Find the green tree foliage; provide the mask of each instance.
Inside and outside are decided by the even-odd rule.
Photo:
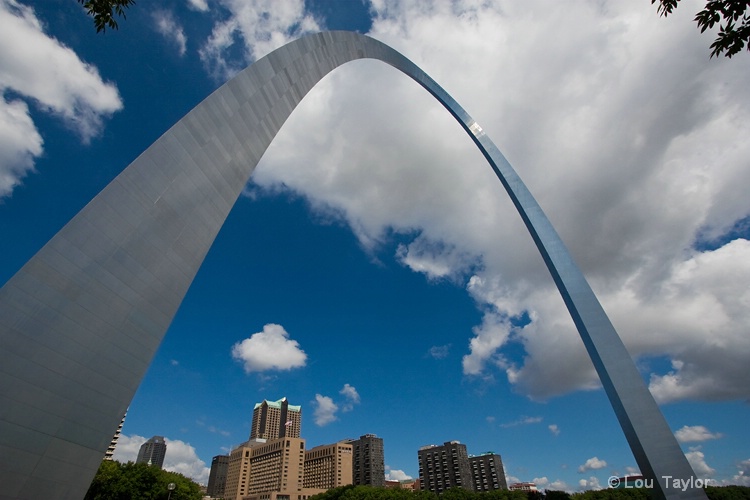
[[[652,500],[652,495],[650,490],[645,488],[624,488],[620,489],[613,489],[591,490],[573,494],[571,498],[574,500]]]
[[[202,493],[199,485],[181,474],[165,471],[157,467],[129,462],[125,464],[115,461],[103,461],[86,495],[84,500],[129,500],[133,499],[156,500],[202,500]],[[175,487],[170,496],[167,486],[174,482]]]
[[[452,488],[438,495],[429,491],[414,491],[407,489],[389,489],[364,486],[342,486],[314,496],[309,500],[544,500],[544,493],[538,492],[530,492],[501,490],[489,492],[478,493],[461,488]],[[549,500],[570,500],[570,496],[564,492],[553,492],[564,496],[554,496]]]
[[[570,500],[571,496],[568,492],[556,490],[545,490],[545,500]]]
[[[105,32],[107,27],[114,29],[118,29],[118,24],[115,18],[117,16],[122,16],[125,20],[125,8],[135,4],[135,0],[77,0],[87,11],[88,15],[92,16],[97,32]]]
[[[750,500],[750,487],[740,486],[726,486],[722,487],[708,486],[704,489],[709,499],[710,500]]]
[[[711,45],[711,57],[723,54],[729,58],[738,53],[747,45],[747,50],[750,51],[750,0],[708,0],[704,9],[697,13],[694,19],[702,33],[719,24],[719,34]],[[651,0],[652,4],[659,2],[657,10],[661,16],[667,16],[673,12],[680,0]]]
[[[309,500],[652,500],[651,490],[644,488],[634,488],[591,490],[571,494],[564,491],[548,490],[541,492],[530,492],[502,490],[478,493],[459,488],[452,488],[438,495],[428,491],[413,492],[406,489],[393,489],[377,488],[366,486],[342,486],[314,496]],[[750,487],[738,486],[705,487],[709,500],[750,500]]]

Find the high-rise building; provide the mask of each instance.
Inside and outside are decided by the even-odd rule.
[[[365,485],[379,487],[385,487],[384,448],[382,439],[373,434],[365,434],[358,439],[348,441],[353,447],[353,485]]]
[[[225,488],[224,499],[229,500],[242,499],[247,493],[249,485],[250,475],[250,455],[254,444],[251,440],[232,449],[229,455]]]
[[[127,412],[123,416],[121,420],[109,446],[105,453],[104,460],[113,460],[113,456],[115,451],[118,440],[122,431]]]
[[[154,436],[141,446],[135,463],[145,463],[162,468],[165,457],[167,446],[164,437],[160,436]]]
[[[501,457],[493,452],[487,452],[480,455],[469,457],[469,463],[471,470],[473,481],[473,489],[477,492],[482,492],[508,489]]]
[[[433,445],[425,446],[418,450],[419,473],[421,488],[438,494],[452,487],[459,487],[473,491],[473,480],[466,446],[457,441],[445,442],[442,446]]]
[[[325,489],[305,488],[303,482],[304,472],[305,440],[298,438],[287,437],[268,441],[260,439],[247,441],[230,452],[224,499],[229,500],[304,500],[315,494],[324,492]]]
[[[305,441],[299,438],[290,438],[289,437],[270,441],[264,444],[260,444],[252,449],[250,465],[250,479],[248,491],[249,495],[258,494],[266,492],[294,492],[296,495],[303,485]]]
[[[213,456],[206,493],[209,497],[216,498],[222,498],[224,497],[229,459],[228,455]]]
[[[253,413],[250,439],[261,439],[272,440],[284,437],[299,438],[301,427],[301,407],[289,404],[285,397],[277,401],[269,401],[265,400],[261,403],[257,403],[254,408]]]
[[[328,489],[353,484],[353,475],[352,460],[353,448],[350,443],[339,442],[334,444],[317,446],[305,452],[304,467],[304,478],[303,483],[305,488],[315,488]]]

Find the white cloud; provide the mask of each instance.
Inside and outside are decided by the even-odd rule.
[[[146,442],[148,438],[142,436],[134,435],[129,436],[122,433],[119,438],[113,455],[113,459],[123,463],[129,462],[130,461],[135,462],[141,445]]]
[[[54,38],[48,36],[33,9],[14,0],[0,0],[0,71],[0,184],[0,197],[8,195],[34,167],[34,159],[42,154],[43,141],[31,118],[27,104],[15,96],[27,99],[42,111],[58,116],[86,142],[100,133],[103,119],[123,107],[115,85],[103,81],[95,67],[80,60],[76,53]]]
[[[182,27],[174,18],[172,12],[163,10],[155,10],[152,14],[156,31],[163,36],[169,41],[176,46],[178,53],[181,57],[185,55],[187,46],[187,38]]]
[[[541,477],[537,477],[533,478],[531,482],[533,482],[538,488],[542,488],[546,487],[549,483],[549,479],[545,476]]]
[[[557,424],[550,424],[548,427],[548,428],[553,435],[556,436],[560,435],[560,431],[561,432]]]
[[[522,482],[518,477],[510,475],[506,473],[506,481],[508,485],[515,484],[513,483],[518,483]]]
[[[281,325],[275,324],[266,324],[261,332],[254,333],[251,337],[234,344],[231,351],[232,358],[242,362],[246,373],[259,372],[270,370],[289,370],[305,366],[307,357],[306,353],[300,348],[298,342],[290,339],[289,335]]]
[[[535,478],[531,481],[536,485],[538,489],[550,490],[561,491],[572,491],[572,488],[565,482],[561,480],[550,481],[546,476],[542,477]]]
[[[548,484],[545,489],[549,490],[562,491],[572,491],[572,488],[564,481],[558,479]]]
[[[462,360],[463,369],[463,373],[467,375],[480,375],[484,371],[486,363],[494,357],[498,365],[504,365],[505,361],[498,353],[498,349],[504,344],[510,335],[511,327],[510,321],[507,316],[490,313],[486,313],[483,317],[482,324],[474,327],[472,330],[474,336],[470,341],[469,346],[470,354],[465,355]]]
[[[397,481],[401,481],[414,479],[403,471],[404,470],[392,469],[386,465],[386,472],[385,476],[386,480]]]
[[[750,107],[750,66],[736,60],[709,59],[705,40],[695,32],[689,7],[666,19],[658,17],[650,4],[612,3],[605,9],[585,0],[552,5],[541,0],[526,1],[522,7],[500,2],[419,3],[385,0],[372,3],[375,14],[371,35],[395,47],[422,67],[471,113],[512,162],[566,242],[634,357],[664,357],[675,362],[672,371],[651,373],[651,390],[660,402],[684,399],[722,400],[750,398],[750,339],[743,328],[750,322],[750,241],[736,240],[712,250],[696,250],[696,239],[717,237],[748,214]],[[500,372],[522,393],[539,400],[574,390],[599,388],[599,381],[559,294],[507,196],[479,153],[447,113],[417,85],[377,61],[356,61],[330,74],[308,95],[266,153],[252,179],[263,188],[287,187],[305,195],[314,207],[335,212],[351,227],[365,248],[376,249],[394,233],[406,239],[396,258],[428,277],[461,280],[486,315],[474,329],[462,362],[465,375],[483,378]],[[511,343],[521,345],[526,355],[510,360],[503,349]],[[528,317],[531,323],[515,327],[521,317]]]
[[[0,102],[0,198],[9,194],[34,167],[34,158],[42,155],[43,141],[30,117],[27,104],[20,100],[6,101],[4,97]]]
[[[732,477],[731,481],[729,481],[729,484],[733,484],[746,486],[750,486],[750,459],[742,461],[738,465],[738,473]]]
[[[598,490],[602,489],[598,478],[592,476],[587,479],[579,479],[579,490]]]
[[[468,254],[454,246],[448,246],[441,242],[437,242],[423,237],[418,237],[407,245],[400,244],[396,251],[396,258],[404,265],[416,272],[423,273],[428,279],[435,280],[443,278],[458,279],[476,262],[477,256]]]
[[[674,433],[677,440],[682,443],[693,442],[699,442],[721,438],[723,435],[719,433],[712,433],[704,426],[689,426],[685,425]]]
[[[192,479],[200,484],[207,484],[210,468],[206,466],[205,462],[199,458],[194,447],[180,440],[173,440],[165,437],[167,449],[163,466],[164,470],[180,473]],[[147,441],[146,437],[135,435],[129,436],[121,433],[112,459],[124,463],[136,460],[141,445]]]
[[[188,7],[192,9],[197,11],[204,12],[208,11],[209,6],[208,5],[207,0],[187,0]]]
[[[353,406],[360,403],[360,397],[355,387],[351,386],[350,384],[346,383],[339,393],[345,397],[345,401],[341,407],[342,411],[347,412],[353,410]]]
[[[173,440],[165,437],[167,448],[163,469],[166,470],[179,473],[184,475],[203,485],[207,484],[210,471],[210,467],[206,467],[206,463],[199,458],[194,447],[180,440]]]
[[[704,453],[700,449],[699,447],[694,447],[685,455],[697,477],[704,479],[713,479],[715,473],[715,469],[709,466],[706,462]]]
[[[592,457],[587,460],[584,464],[578,467],[578,473],[584,473],[590,470],[596,470],[601,469],[607,466],[606,461],[598,459],[598,457]]]
[[[316,394],[315,399],[313,403],[315,407],[314,412],[314,420],[315,424],[322,427],[336,420],[337,420],[336,413],[339,409],[337,405],[333,402],[332,398],[320,394]]]
[[[251,62],[265,55],[271,51],[304,34],[321,30],[317,22],[305,9],[304,0],[262,0],[251,2],[243,0],[218,0],[217,4],[227,13],[227,17],[214,25],[212,34],[200,50],[200,56],[209,72],[216,78],[222,80],[228,78]],[[234,59],[228,55],[236,44],[242,44],[242,59]]]

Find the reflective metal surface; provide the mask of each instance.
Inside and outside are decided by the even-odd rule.
[[[361,58],[376,58],[405,73],[438,99],[469,133],[505,186],[545,260],[579,330],[643,474],[664,486],[663,475],[686,479],[694,474],[630,357],[595,296],[542,211],[508,162],[473,119],[435,82],[410,61],[386,45],[354,32],[327,32],[304,37],[277,50],[253,64],[198,105],[134,161],[32,258],[0,291],[0,498],[82,499],[118,425],[181,302],[221,226],[270,142],[301,99],[324,75],[344,63]],[[671,498],[706,498],[702,491],[661,488],[657,494]]]

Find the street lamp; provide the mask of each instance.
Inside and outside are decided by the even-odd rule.
[[[167,487],[167,488],[169,491],[168,500],[170,500],[172,491],[176,488],[176,484],[172,482],[170,482]]]

